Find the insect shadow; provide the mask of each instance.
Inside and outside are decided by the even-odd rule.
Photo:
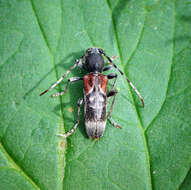
[[[65,122],[68,122],[73,123],[76,119],[76,115],[77,111],[76,106],[77,108],[77,102],[80,97],[83,97],[83,83],[79,81],[79,83],[70,84],[67,94],[69,94],[70,98],[69,102],[62,103],[62,105],[59,104],[54,107],[53,110],[53,111],[56,115],[60,116],[60,111],[61,105],[64,109],[64,107],[68,107],[71,108],[68,112],[73,115],[73,119],[69,119],[71,118],[65,116],[64,118]],[[85,50],[83,50],[81,51],[73,52],[69,54],[65,57],[57,64],[56,65],[57,70],[63,70],[63,73],[58,74],[61,75],[74,63],[77,58],[81,57]],[[31,93],[32,95],[37,88],[38,90],[38,88],[42,81],[46,80],[47,76],[49,76],[53,71],[54,73],[54,67],[51,68],[33,87],[24,94],[23,99],[30,97]],[[83,76],[86,72],[79,68],[75,68],[77,69],[72,70],[70,75],[73,76]],[[56,90],[48,95],[49,96],[56,91],[58,92],[64,89],[65,86],[68,78],[68,76],[59,86],[55,88]],[[85,131],[84,127],[79,127],[80,130],[82,134],[86,137]],[[81,112],[80,119],[82,121],[83,115],[83,108],[81,108]],[[57,97],[53,98],[50,98],[50,101],[54,101],[55,98],[59,98]],[[52,81],[53,84],[56,80],[56,79]],[[82,122],[79,124],[82,125]]]
[[[63,103],[61,105],[59,104],[54,107],[53,112],[57,114],[58,115],[60,115],[60,109],[62,105],[62,109],[63,108],[68,107],[68,109],[64,111],[64,122],[68,123],[72,123],[66,128],[66,131],[70,130],[73,125],[73,124],[77,119],[77,103],[79,98],[83,97],[83,83],[84,82],[80,81],[76,83],[71,83],[68,88],[67,93],[60,97],[63,99],[63,96],[69,96],[68,101]],[[70,76],[68,76],[65,78],[63,82],[59,84],[59,89],[57,86],[57,92],[63,91],[64,87],[65,88],[67,81],[70,77],[71,76],[76,77],[83,77],[87,72],[82,69],[78,67],[76,69],[72,70]],[[70,62],[71,63],[66,63],[64,58],[59,64],[59,68],[60,67],[64,68],[60,70],[66,70],[75,62],[75,60],[78,58],[85,52],[83,51],[79,51],[81,52],[74,52],[67,56],[69,57],[73,57]],[[85,138],[88,138],[85,131],[83,120],[84,111],[82,105],[81,109],[80,120],[79,129],[82,134]],[[59,97],[55,97],[52,99],[58,98],[60,98]],[[68,116],[69,114],[70,116],[70,117]],[[62,72],[61,75],[63,74]],[[67,64],[67,68],[66,66]]]

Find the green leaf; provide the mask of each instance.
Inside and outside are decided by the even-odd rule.
[[[156,189],[165,190],[186,190],[191,189],[190,178],[191,156],[191,116],[191,62],[191,4],[190,0],[163,0],[159,1],[151,0],[104,0],[73,0],[53,0],[46,0],[42,1],[32,0],[25,1],[19,0],[10,1],[6,0],[0,0],[0,125],[0,189],[6,190],[19,189],[27,189],[58,190],[62,189],[125,190],[152,190]],[[119,92],[117,96],[112,115],[113,119],[121,125],[123,129],[116,129],[108,121],[104,136],[97,142],[87,138],[82,115],[80,125],[74,134],[65,140],[56,135],[71,129],[75,122],[77,110],[77,100],[83,96],[83,84],[79,82],[70,86],[67,94],[62,97],[51,99],[48,95],[62,90],[66,84],[66,79],[61,85],[40,98],[40,93],[56,81],[84,52],[87,48],[93,46],[103,48],[109,56],[116,55],[120,57],[114,62],[133,83],[144,98],[145,108],[141,108],[141,102],[125,80],[118,74],[117,88]],[[76,76],[82,76],[86,73],[77,68],[67,77]],[[108,72],[118,72],[114,70]]]

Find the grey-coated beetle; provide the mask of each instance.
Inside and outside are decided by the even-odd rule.
[[[63,137],[67,137],[71,135],[79,125],[80,108],[83,102],[84,104],[84,110],[85,122],[86,130],[88,137],[98,140],[99,138],[103,136],[106,125],[107,117],[111,123],[114,127],[121,128],[111,117],[111,115],[117,92],[114,88],[116,83],[117,77],[117,73],[111,73],[107,75],[103,75],[102,72],[109,70],[113,68],[117,69],[122,76],[127,80],[130,85],[135,91],[139,97],[144,108],[144,101],[138,90],[134,86],[132,83],[117,66],[113,63],[113,59],[106,55],[103,49],[99,48],[92,47],[87,49],[85,53],[81,58],[76,60],[74,65],[62,75],[60,79],[46,90],[39,95],[41,96],[59,84],[66,76],[72,70],[78,66],[84,69],[89,72],[83,77],[73,77],[69,79],[63,92],[60,92],[52,95],[52,97],[58,96],[62,96],[63,94],[67,92],[68,86],[70,82],[75,82],[83,79],[84,85],[84,98],[79,98],[78,103],[77,122],[71,130],[65,134],[59,134]],[[111,107],[108,113],[106,114],[108,98],[113,96]],[[107,84],[109,79],[114,79],[114,81],[110,91],[107,93]],[[104,67],[105,63],[104,62],[103,56],[105,56],[110,64]]]

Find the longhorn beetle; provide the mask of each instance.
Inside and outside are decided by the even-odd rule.
[[[66,76],[69,73],[78,66],[84,69],[89,73],[82,77],[72,77],[68,80],[64,91],[57,93],[53,94],[52,97],[61,96],[66,93],[69,85],[69,83],[78,81],[83,80],[84,84],[84,98],[79,98],[78,103],[77,122],[71,130],[65,134],[58,134],[63,137],[67,137],[71,135],[79,125],[80,108],[83,103],[85,104],[84,107],[85,124],[88,137],[99,140],[98,139],[103,136],[106,124],[106,119],[108,118],[113,126],[117,128],[121,128],[111,117],[111,115],[117,92],[114,88],[115,88],[116,82],[118,75],[115,73],[111,73],[107,75],[103,75],[102,72],[115,68],[125,78],[129,84],[134,90],[139,97],[144,108],[144,101],[142,97],[139,92],[132,83],[116,65],[114,64],[113,59],[106,55],[103,49],[97,48],[92,47],[87,49],[85,53],[81,58],[76,60],[74,65],[62,75],[60,79],[46,90],[39,95],[41,96],[58,85]],[[113,98],[109,112],[106,114],[108,98],[113,96]],[[107,92],[107,84],[109,79],[114,79],[113,84],[109,92]],[[103,57],[104,55],[110,64],[104,67],[104,61]]]

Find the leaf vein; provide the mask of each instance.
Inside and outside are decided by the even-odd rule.
[[[127,82],[128,89],[131,97],[132,97],[134,104],[134,108],[138,119],[140,124],[139,126],[143,140],[143,142],[145,149],[146,159],[148,167],[146,167],[148,174],[150,189],[154,189],[152,187],[152,176],[151,172],[150,163],[149,151],[146,137],[145,135],[143,126],[142,121],[139,114],[137,106],[135,105],[135,101],[132,95],[131,88],[130,90],[129,85]],[[117,32],[115,26],[114,20],[112,15],[112,11],[109,0],[106,0],[111,13],[112,23],[113,28],[114,30],[114,34],[116,41],[117,47],[119,54],[120,63],[123,63],[122,62],[122,58],[120,49],[119,40],[117,36]],[[141,32],[140,35],[138,43],[134,51],[135,54],[136,49],[138,46],[140,42],[143,35],[146,17],[146,13],[147,13],[145,10],[145,15],[144,24]],[[121,64],[123,69],[122,69],[126,76],[127,76],[126,72],[124,72],[124,66]],[[130,56],[131,58],[134,54]]]
[[[149,125],[145,128],[145,132],[146,132],[151,128],[152,124],[160,113],[162,109],[163,108],[167,98],[169,84],[171,80],[172,71],[173,61],[175,44],[175,40],[174,35],[175,37],[176,21],[176,4],[174,1],[174,18],[173,33],[172,37],[173,35],[172,48],[172,55],[171,62],[171,66],[169,70],[168,80],[166,90],[165,96],[160,108],[158,111],[158,112],[154,118],[152,120]]]
[[[18,165],[14,159],[10,156],[9,152],[8,152],[3,144],[3,140],[0,144],[0,146],[6,157],[12,164],[13,165],[12,168],[14,168],[19,171],[20,171],[22,175],[26,177],[28,179],[29,183],[31,183],[35,188],[40,190],[40,188],[31,177],[31,176],[29,177],[27,173],[23,170],[23,168]]]

